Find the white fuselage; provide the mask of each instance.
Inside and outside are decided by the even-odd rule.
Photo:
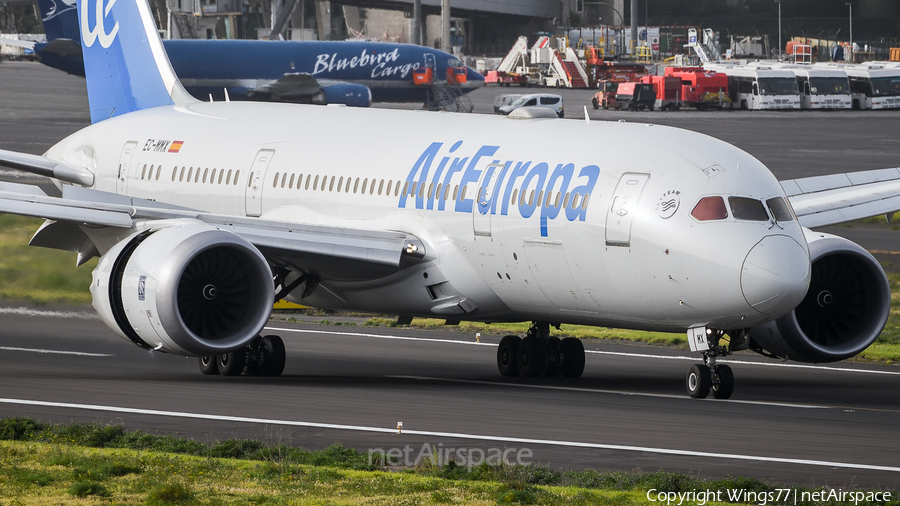
[[[331,308],[491,321],[530,320],[678,331],[700,325],[725,329],[744,328],[786,314],[802,300],[809,283],[809,256],[798,221],[751,221],[736,219],[731,209],[723,220],[699,221],[690,213],[705,196],[740,196],[763,201],[785,196],[778,182],[756,158],[728,144],[694,132],[645,124],[508,119],[490,116],[245,103],[199,103],[184,107],[158,107],[103,121],[64,139],[47,153],[50,158],[72,162],[77,151],[94,152],[97,189],[162,201],[212,213],[367,230],[397,230],[413,234],[425,243],[425,260],[389,277],[363,282],[325,280],[304,303]],[[464,301],[465,314],[447,313],[443,300]],[[570,141],[561,146],[547,140],[547,129]]]

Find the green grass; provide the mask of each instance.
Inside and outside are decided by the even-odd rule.
[[[0,505],[87,504],[202,505],[422,505],[439,504],[494,505],[500,504],[595,505],[628,505],[647,504],[646,491],[681,493],[700,490],[739,489],[756,492],[774,492],[778,487],[749,477],[733,477],[711,480],[669,471],[640,472],[569,471],[557,470],[541,465],[479,465],[470,468],[453,463],[387,470],[355,450],[336,445],[321,451],[308,451],[283,445],[267,446],[255,440],[228,440],[205,444],[194,441],[125,430],[120,426],[86,425],[50,425],[23,418],[0,419]]]
[[[76,254],[71,252],[27,246],[29,241],[44,220],[5,214],[0,214],[0,298],[25,300],[35,304],[43,304],[55,302],[74,303],[88,303],[91,299],[89,291],[92,271],[98,261],[94,259],[79,268],[75,268]]]

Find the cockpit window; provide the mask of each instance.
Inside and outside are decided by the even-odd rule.
[[[462,66],[462,62],[458,59],[454,58],[450,58],[447,63],[449,67],[458,67]]]
[[[793,216],[788,205],[783,198],[779,197],[767,199],[766,203],[772,215],[776,221],[793,221]]]
[[[703,197],[696,205],[691,213],[694,218],[700,221],[722,220],[728,217],[726,206],[723,198],[719,196]]]
[[[739,220],[752,221],[769,221],[769,216],[761,201],[755,199],[743,197],[729,197],[729,203],[734,217]]]

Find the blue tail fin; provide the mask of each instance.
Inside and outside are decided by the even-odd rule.
[[[48,42],[58,39],[69,39],[78,42],[80,41],[80,37],[77,12],[74,0],[37,0],[42,18],[45,32]]]
[[[172,68],[158,34],[147,0],[77,0],[89,103],[92,123],[130,112],[165,105],[192,103],[197,101],[185,91]]]

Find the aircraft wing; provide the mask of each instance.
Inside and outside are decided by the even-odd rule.
[[[194,219],[237,234],[253,244],[275,265],[294,267],[304,272],[315,272],[320,278],[335,280],[359,280],[386,275],[410,265],[424,256],[424,244],[415,237],[402,231],[367,230],[328,226],[300,224],[203,212],[147,200],[64,184],[61,198],[48,195],[36,186],[13,183],[0,183],[0,212],[42,218],[58,222],[43,226],[30,243],[34,245],[79,251],[79,263],[91,257],[82,258],[82,251],[97,251],[83,247],[88,238],[79,226],[120,228],[125,232],[148,221],[167,219]]]
[[[885,169],[820,176],[782,181],[781,184],[787,195],[801,225],[811,228],[827,226],[884,214],[889,215],[900,210],[900,168]]]

